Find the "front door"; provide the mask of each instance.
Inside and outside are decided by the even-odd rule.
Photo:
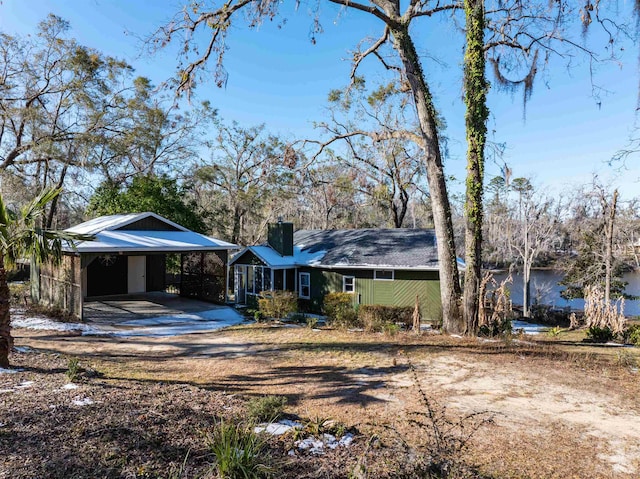
[[[146,256],[128,256],[128,294],[137,293],[141,293],[146,291]]]

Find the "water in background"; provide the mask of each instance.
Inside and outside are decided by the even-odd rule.
[[[564,275],[560,272],[552,270],[532,270],[531,275],[530,293],[532,305],[537,297],[540,303],[553,305],[558,308],[565,308],[569,306],[575,310],[582,310],[584,307],[584,299],[565,300],[560,296],[560,292],[564,290],[564,286],[557,285],[562,279]],[[623,275],[623,280],[628,282],[625,293],[636,296],[640,296],[640,272],[630,272]],[[513,273],[513,283],[509,288],[511,292],[511,298],[514,304],[521,305],[523,300],[522,283],[522,275]],[[625,316],[636,316],[640,315],[640,300],[625,300]],[[494,274],[494,277],[498,283],[507,277],[506,273]]]

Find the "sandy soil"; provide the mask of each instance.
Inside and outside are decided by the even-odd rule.
[[[16,346],[29,346],[40,351],[72,355],[90,363],[110,377],[194,383],[215,390],[246,395],[286,394],[294,412],[310,417],[320,415],[359,425],[386,422],[397,425],[407,424],[407,414],[422,407],[415,378],[439,409],[446,407],[447,417],[460,418],[472,413],[483,413],[488,420],[473,438],[469,450],[470,459],[486,474],[495,477],[587,477],[628,478],[640,476],[640,391],[638,370],[587,354],[556,354],[554,347],[515,342],[507,346],[473,340],[428,336],[416,337],[402,334],[395,337],[331,331],[312,331],[305,328],[241,327],[230,330],[168,338],[101,338],[16,329]]]

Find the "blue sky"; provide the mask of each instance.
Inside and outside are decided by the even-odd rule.
[[[555,195],[569,190],[572,185],[588,184],[594,172],[621,189],[624,199],[639,196],[640,163],[637,156],[628,160],[626,170],[619,171],[607,165],[607,160],[627,144],[630,132],[635,123],[638,88],[638,45],[628,43],[620,65],[609,64],[596,69],[594,81],[609,92],[601,95],[601,105],[594,100],[586,62],[578,60],[570,71],[560,63],[554,64],[550,74],[539,78],[524,120],[521,97],[492,89],[490,96],[491,117],[489,127],[495,141],[507,143],[505,158],[516,176],[528,176]],[[249,125],[265,123],[268,129],[291,138],[316,136],[311,123],[325,118],[327,92],[346,84],[350,67],[348,52],[364,37],[378,37],[380,26],[355,13],[340,14],[339,8],[328,6],[322,17],[324,30],[314,46],[308,37],[311,21],[305,6],[295,13],[289,6],[294,2],[284,2],[287,22],[284,26],[268,23],[253,31],[238,27],[230,31],[226,67],[230,77],[226,88],[218,89],[212,83],[199,85],[197,94],[200,99],[209,99],[224,118]],[[177,63],[175,50],[170,49],[152,57],[140,57],[141,41],[180,8],[181,1],[105,0],[4,0],[0,5],[0,30],[12,34],[29,34],[50,11],[71,22],[71,35],[81,43],[130,62],[136,69],[136,74],[147,76],[157,83],[172,75]],[[465,175],[464,110],[461,98],[460,35],[449,23],[430,21],[429,30],[420,30],[418,44],[430,47],[428,53],[437,56],[440,63],[429,62],[425,69],[439,108],[447,120],[451,154],[446,163],[447,172],[461,180]],[[382,75],[376,65],[367,65],[366,73],[374,79]],[[500,172],[490,161],[486,168],[489,177]]]

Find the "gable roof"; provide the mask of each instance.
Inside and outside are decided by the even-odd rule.
[[[238,249],[237,245],[223,241],[194,232],[163,217],[151,212],[113,215],[98,217],[65,230],[69,232],[96,236],[94,240],[76,242],[75,247],[69,246],[63,249],[68,252],[103,254],[124,253],[180,252],[209,251]],[[148,219],[153,220],[150,224],[167,227],[160,229],[131,229],[135,224]]]
[[[350,229],[346,230],[300,230],[294,233],[294,256],[282,256],[268,245],[250,246],[235,256],[231,263],[235,263],[245,252],[249,251],[266,264],[275,268],[314,267],[333,269],[342,268],[367,269],[407,269],[437,271],[439,267],[435,234],[432,229]]]
[[[144,212],[142,213],[120,214],[101,216],[67,229],[66,231],[79,234],[95,235],[104,231],[111,231],[125,228],[133,223],[149,218],[153,218],[169,226],[173,229],[186,232],[190,230],[161,216],[151,212]]]
[[[300,266],[317,266],[325,251],[312,252],[302,251],[298,246],[294,246],[294,254],[291,256],[281,256],[275,249],[268,245],[257,245],[247,247],[235,255],[230,262],[230,266],[238,260],[247,252],[254,254],[257,258],[265,264],[273,268],[280,268],[285,269],[294,268]]]
[[[301,230],[294,233],[294,244],[307,254],[324,251],[325,253],[315,266],[330,268],[378,268],[434,270],[439,270],[435,232],[431,229],[402,229],[361,229],[339,230]]]

